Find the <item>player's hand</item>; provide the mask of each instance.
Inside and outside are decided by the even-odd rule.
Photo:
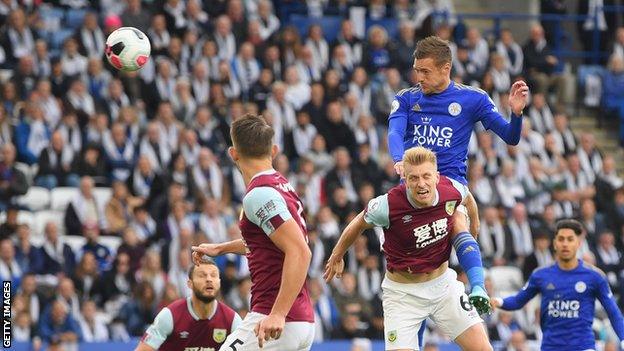
[[[326,282],[330,282],[335,276],[340,279],[344,270],[344,264],[343,255],[339,255],[332,253],[325,267],[325,271],[323,275]]]
[[[396,172],[400,177],[402,180],[404,177],[404,170],[403,161],[399,161],[394,164],[394,168]]]
[[[502,304],[501,299],[499,298],[494,298],[490,299],[490,304],[493,310],[499,308]]]
[[[512,85],[509,96],[509,104],[512,112],[518,116],[522,113],[528,102],[529,89],[527,85],[524,81],[517,81]]]
[[[258,343],[260,348],[262,348],[265,341],[268,341],[272,339],[276,340],[279,339],[284,328],[285,324],[285,317],[277,314],[270,314],[261,320],[256,326],[254,330],[255,334],[258,338]]]
[[[192,246],[192,257],[194,265],[199,265],[203,260],[204,255],[213,257],[221,255],[218,249],[218,244],[206,243],[197,246]]]

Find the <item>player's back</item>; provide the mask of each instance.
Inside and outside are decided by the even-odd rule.
[[[173,324],[171,333],[158,349],[162,351],[174,351],[191,349],[212,350],[218,350],[227,337],[232,331],[232,326],[236,312],[226,305],[220,302],[216,302],[214,314],[207,319],[201,319],[196,315],[191,306],[190,298],[183,298],[175,301],[166,307],[171,312],[171,319]],[[145,334],[144,338],[150,338],[150,329]]]
[[[302,204],[295,190],[285,177],[273,170],[260,173],[253,177],[247,188],[247,192],[243,202],[244,210],[241,215],[240,226],[243,238],[248,249],[247,256],[252,283],[251,292],[251,307],[252,311],[269,315],[280,287],[284,253],[271,241],[270,236],[286,219],[276,213],[284,203],[291,217],[298,223],[307,243],[307,235]],[[286,318],[286,322],[295,321],[303,321],[310,322],[314,321],[312,306],[305,283]]]
[[[594,315],[595,301],[598,295],[598,285],[596,281],[600,278],[600,274],[594,269],[579,260],[579,267],[569,271],[560,269],[557,264],[536,270],[533,274],[542,296],[541,305],[541,326],[543,333],[542,350],[547,351],[563,350],[576,351],[595,349],[594,334],[592,330]]]
[[[426,208],[415,208],[408,198],[405,183],[390,189],[387,196],[389,223],[389,227],[384,229],[384,239],[383,248],[387,258],[389,270],[406,270],[413,273],[428,272],[436,268],[449,259],[451,249],[450,232],[453,226],[452,216],[456,208],[462,201],[462,194],[458,188],[463,186],[442,175],[436,188],[437,196],[434,205]]]
[[[395,96],[398,104],[394,104],[389,119],[407,115],[407,124],[404,139],[404,150],[417,146],[422,146],[433,150],[436,154],[440,173],[466,184],[466,165],[468,146],[474,125],[482,116],[486,116],[496,108],[487,94],[482,90],[457,83],[451,82],[448,88],[441,93],[424,95],[418,87],[402,90]],[[393,155],[395,161],[399,160],[403,155]],[[483,119],[484,126],[488,128],[487,119]]]

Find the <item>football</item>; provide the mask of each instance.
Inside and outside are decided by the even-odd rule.
[[[125,71],[136,71],[143,67],[147,62],[150,56],[151,46],[148,37],[142,32],[136,28],[132,27],[121,27],[111,33],[106,40],[105,54],[111,65],[120,70]]]

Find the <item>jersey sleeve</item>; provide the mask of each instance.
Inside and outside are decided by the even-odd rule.
[[[491,130],[508,144],[513,145],[517,145],[520,139],[522,126],[522,116],[516,116],[512,113],[510,122],[507,122],[503,116],[499,113],[497,108],[491,98],[487,93],[483,92],[481,95],[480,102],[476,111],[477,119],[481,121],[483,125],[486,129]]]
[[[275,189],[271,187],[256,187],[249,192],[243,199],[243,206],[245,214],[249,220],[260,227],[268,236],[276,231],[279,226],[288,220],[292,218],[292,216],[288,209],[286,202],[282,195]]]
[[[528,281],[525,285],[516,295],[504,298],[500,309],[507,310],[516,310],[520,309],[529,301],[540,292],[539,283],[535,272],[532,273]]]
[[[364,219],[367,223],[380,227],[388,228],[390,224],[389,221],[389,213],[388,196],[389,195],[385,194],[370,200],[365,210]]]
[[[461,195],[462,201],[460,202],[463,202],[468,195],[469,191],[468,187],[465,185],[451,178],[448,178],[451,182],[455,189],[458,190]]]
[[[159,349],[159,348],[173,331],[173,317],[171,311],[165,307],[158,314],[155,318],[153,324],[148,328],[143,337],[142,342],[143,342],[154,349]]]
[[[404,152],[404,139],[407,127],[409,109],[409,105],[406,98],[403,94],[399,93],[395,97],[391,104],[391,111],[389,116],[388,137],[388,146],[390,154],[395,162],[402,160]]]
[[[596,291],[597,297],[607,313],[612,326],[620,341],[624,341],[624,320],[622,313],[619,309],[609,286],[607,279],[601,273],[595,272],[595,277]]]

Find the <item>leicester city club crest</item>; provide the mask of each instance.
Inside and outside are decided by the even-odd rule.
[[[226,329],[214,329],[213,332],[213,337],[214,341],[218,343],[222,343],[226,338]]]
[[[456,205],[456,201],[454,200],[455,201],[450,201],[446,202],[445,207],[445,209],[448,215],[452,215],[454,212]]]

